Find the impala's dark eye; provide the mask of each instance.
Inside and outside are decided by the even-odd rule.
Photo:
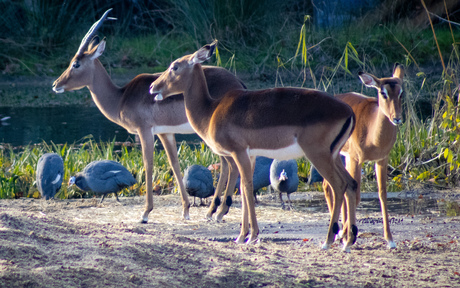
[[[72,65],[73,68],[79,68],[80,66],[79,62],[78,61],[74,61]]]
[[[178,69],[178,67],[175,63],[173,66],[172,64],[171,70],[173,71],[177,71]]]
[[[386,100],[388,97],[388,93],[386,88],[382,85],[381,89],[380,90],[380,95]]]

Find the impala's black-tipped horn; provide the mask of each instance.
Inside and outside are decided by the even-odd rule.
[[[211,57],[213,54],[217,46],[218,41],[216,38],[210,45],[209,43],[209,48],[210,46],[208,57]]]
[[[103,23],[106,20],[117,20],[117,18],[109,17],[107,17],[108,13],[114,8],[109,8],[103,15],[100,19],[93,24],[87,33],[82,40],[82,41],[78,50],[77,55],[80,56],[83,54],[86,49],[99,28]]]

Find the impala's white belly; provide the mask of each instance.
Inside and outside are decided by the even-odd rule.
[[[283,148],[275,149],[252,149],[248,148],[248,152],[249,156],[263,156],[279,160],[283,160],[296,159],[305,156],[304,152],[300,146],[297,142],[295,142],[291,145]]]
[[[152,133],[155,134],[166,134],[164,133],[171,134],[191,134],[195,133],[190,124],[191,123],[186,122],[186,123],[180,125],[170,126],[156,126],[152,127]]]

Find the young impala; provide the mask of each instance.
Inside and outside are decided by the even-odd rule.
[[[101,112],[111,121],[125,128],[131,133],[139,135],[141,143],[145,170],[146,192],[146,205],[142,220],[143,224],[148,221],[148,216],[153,207],[152,177],[154,144],[154,134],[157,134],[164,147],[178,185],[182,199],[183,217],[189,220],[189,209],[190,203],[183,183],[178,160],[176,143],[174,133],[180,133],[184,134],[195,133],[185,116],[184,100],[182,95],[176,95],[165,101],[154,101],[148,92],[150,84],[162,74],[140,74],[123,87],[117,87],[112,81],[98,58],[104,51],[106,42],[98,38],[95,33],[105,20],[114,18],[107,18],[108,13],[113,9],[109,9],[104,14],[91,28],[83,39],[77,52],[71,61],[69,66],[53,84],[53,90],[57,93],[88,87],[94,101]],[[223,68],[211,67],[205,67],[204,71],[210,92],[213,97],[221,97],[225,92],[236,89],[243,89],[244,86],[240,80]],[[234,187],[238,173],[230,176],[227,161],[222,161],[221,175],[229,175],[228,183],[230,187]],[[227,181],[226,177],[221,177],[216,195],[218,197],[222,191]],[[208,216],[215,212],[216,204],[220,203],[216,198]],[[228,209],[227,205],[222,205],[220,214],[225,214]],[[233,189],[229,189],[226,194],[232,193]]]
[[[203,47],[193,54],[182,57],[172,63],[168,69],[150,87],[150,94],[156,94],[155,99],[165,101],[174,94],[183,93],[187,116],[193,128],[216,154],[233,157],[241,176],[242,190],[242,222],[241,231],[235,242],[243,244],[251,228],[247,243],[258,241],[259,230],[255,213],[252,180],[255,156],[259,155],[279,159],[289,159],[305,156],[312,161],[324,178],[328,179],[334,190],[334,207],[328,231],[327,239],[321,248],[328,249],[334,240],[335,234],[339,231],[338,221],[341,204],[345,194],[348,202],[349,228],[348,242],[344,245],[344,251],[350,252],[350,247],[356,239],[357,231],[355,220],[356,181],[348,174],[339,157],[339,152],[353,131],[354,123],[354,114],[350,107],[327,93],[315,90],[296,88],[279,88],[256,91],[250,91],[235,89],[225,94],[221,99],[211,99],[207,87],[207,82],[200,64],[212,56],[216,42]]]
[[[389,154],[396,140],[397,130],[397,126],[402,123],[402,104],[404,67],[396,63],[392,77],[384,78],[378,78],[370,74],[364,73],[359,74],[360,79],[366,86],[376,88],[378,92],[378,98],[373,98],[357,93],[349,93],[336,95],[336,97],[351,106],[356,116],[356,125],[354,131],[349,139],[342,149],[342,153],[346,155],[346,168],[356,181],[358,185],[356,197],[356,204],[359,204],[360,198],[360,185],[362,164],[366,161],[375,161],[375,168],[377,179],[384,229],[384,236],[388,244],[389,249],[397,247],[391,235],[388,218],[386,182],[388,161]],[[326,194],[331,194],[330,187],[326,181],[323,181],[323,187]],[[329,209],[332,210],[332,203],[328,202]],[[346,223],[346,211],[342,214]]]

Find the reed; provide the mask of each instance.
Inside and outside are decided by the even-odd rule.
[[[0,11],[4,12],[0,22],[0,70],[7,74],[18,74],[54,76],[65,68],[89,26],[109,7],[113,7],[112,16],[118,18],[100,31],[101,36],[107,36],[108,46],[112,52],[103,57],[110,65],[111,71],[125,74],[129,71],[144,72],[155,72],[164,70],[173,59],[192,51],[213,39],[219,39],[219,49],[230,52],[222,54],[221,63],[236,70],[243,70],[255,76],[270,79],[271,75],[282,63],[286,64],[283,70],[298,82],[284,80],[287,85],[307,83],[310,88],[309,81],[320,77],[324,73],[334,73],[323,66],[333,67],[343,55],[344,47],[352,43],[345,52],[355,50],[361,60],[366,57],[364,62],[372,69],[390,68],[394,61],[401,61],[401,54],[409,61],[417,60],[418,65],[431,64],[439,52],[433,43],[431,31],[409,25],[403,17],[409,15],[397,14],[403,20],[398,20],[391,11],[372,10],[353,21],[348,22],[339,27],[322,28],[314,25],[315,19],[313,4],[308,1],[284,0],[266,0],[199,1],[191,0],[133,1],[119,0],[89,4],[80,1],[32,0],[28,1],[0,1]],[[453,32],[446,27],[436,31],[439,49],[443,54],[451,48]],[[360,67],[354,61],[344,65],[351,71]],[[299,28],[303,26],[300,50],[296,53],[299,42]],[[317,83],[313,83],[314,87],[322,87]],[[295,70],[304,71],[300,75]],[[402,47],[409,47],[406,52]]]
[[[404,110],[404,123],[399,130],[397,141],[390,155],[390,190],[400,190],[417,185],[448,187],[458,186],[460,165],[459,152],[460,118],[458,105],[460,100],[459,89],[460,54],[458,41],[451,26],[430,23],[431,29],[415,28],[396,17],[389,21],[375,21],[371,19],[376,10],[342,27],[320,28],[312,24],[312,9],[309,3],[303,5],[298,1],[261,1],[251,0],[219,1],[165,0],[154,2],[111,1],[89,5],[84,2],[45,0],[26,1],[0,1],[0,11],[5,11],[0,21],[0,70],[5,74],[56,74],[64,69],[89,25],[109,7],[114,7],[113,15],[119,19],[104,27],[103,33],[116,36],[108,37],[108,47],[112,52],[103,57],[111,73],[125,73],[137,69],[141,72],[163,71],[174,58],[192,51],[215,38],[219,40],[218,64],[229,67],[235,72],[247,72],[252,78],[261,79],[265,87],[280,86],[300,86],[321,89],[334,94],[353,91],[373,96],[375,92],[362,86],[355,75],[360,70],[383,76],[389,74],[395,61],[406,65]],[[65,181],[91,161],[102,159],[113,159],[121,162],[136,175],[139,185],[133,189],[138,194],[145,194],[141,151],[134,145],[119,145],[115,143],[97,143],[89,138],[80,143],[62,144],[44,143],[19,149],[8,147],[0,148],[0,197],[34,196],[36,190],[33,186],[36,161],[45,151],[59,153],[65,160],[66,170]],[[182,143],[179,149],[181,170],[194,163],[208,165],[219,160],[204,146],[190,147]],[[171,186],[172,178],[163,150],[157,149],[154,155],[155,166],[154,175],[155,183],[165,188]],[[364,167],[364,189],[375,190],[373,164],[368,162]],[[299,159],[299,173],[308,178],[309,163]],[[58,195],[62,198],[78,196],[79,191],[62,189]],[[440,67],[429,72],[424,67]]]
[[[340,41],[341,36],[321,39],[312,36],[315,28],[309,25],[309,17],[305,17],[304,23],[300,28],[300,34],[294,56],[283,62],[281,54],[277,56],[277,70],[276,81],[277,85],[296,85],[324,90],[335,94],[352,91],[359,92],[375,98],[375,92],[365,87],[357,78],[357,71],[365,71],[380,76],[388,75],[393,65],[390,61],[403,63],[406,67],[404,106],[404,124],[400,126],[396,142],[390,156],[388,175],[390,179],[388,187],[389,191],[400,191],[416,187],[449,188],[458,186],[460,182],[460,148],[458,144],[460,139],[460,115],[459,107],[460,95],[459,74],[460,68],[459,45],[453,34],[446,37],[446,29],[441,29],[440,33],[435,33],[435,29],[432,25],[433,34],[417,31],[419,36],[430,38],[437,44],[434,52],[438,52],[441,69],[439,73],[424,73],[420,63],[427,63],[420,59],[426,52],[425,48],[415,49],[406,43],[414,36],[407,36],[405,31],[396,26],[385,26],[375,35],[371,34],[377,29],[361,26],[360,39],[350,35]],[[373,163],[364,163],[363,171],[362,191],[373,191],[377,190]],[[376,36],[385,38],[399,46],[399,53],[385,53],[381,50],[373,51],[369,47]],[[326,58],[324,51],[340,51],[337,47],[343,47],[340,57],[335,60]],[[303,177],[308,174],[309,165],[300,159],[299,163],[299,174]],[[442,41],[436,37],[443,33]],[[376,59],[376,52],[380,53],[380,59]],[[336,47],[328,48],[332,42]],[[443,42],[447,40],[451,41],[447,45]],[[445,57],[446,51],[451,56]],[[316,52],[321,47],[321,53]],[[382,66],[388,68],[383,71]],[[450,50],[445,48],[450,45]]]
[[[62,187],[55,197],[61,199],[80,197],[93,197],[92,193],[83,192],[74,186],[69,188],[67,184],[69,178],[84,168],[88,164],[93,161],[108,159],[120,162],[124,166],[134,175],[138,183],[129,189],[124,189],[120,194],[124,196],[143,195],[145,191],[145,185],[144,170],[141,150],[138,144],[130,142],[119,143],[114,141],[108,142],[95,142],[89,135],[79,143],[68,144],[42,143],[38,145],[32,145],[21,147],[0,146],[0,199],[9,199],[23,197],[30,197],[39,198],[39,193],[35,185],[36,171],[36,165],[42,154],[50,152],[59,154],[64,159],[64,178]],[[192,145],[182,142],[179,146],[179,155],[181,170],[185,170],[189,165],[198,164],[206,167],[219,161],[218,157],[203,143]],[[154,165],[153,178],[155,183],[166,193],[174,192],[174,181],[165,152],[157,147],[154,153]]]

